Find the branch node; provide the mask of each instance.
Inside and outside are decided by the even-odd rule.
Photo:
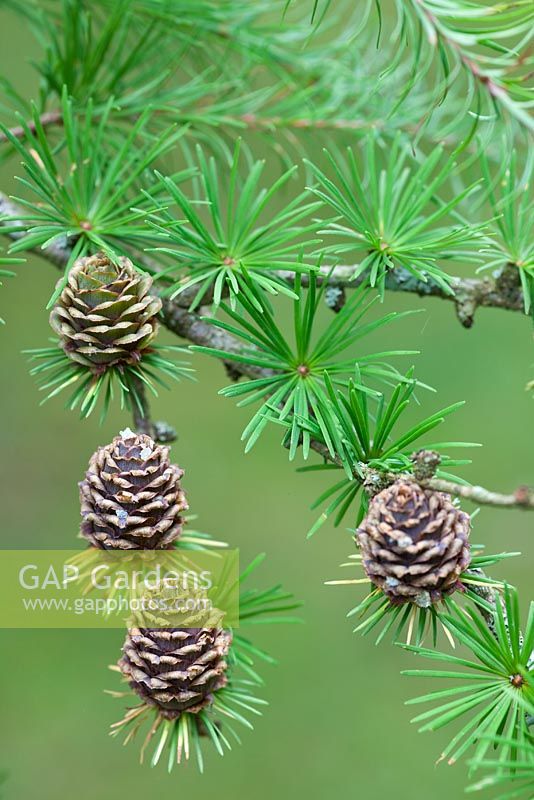
[[[530,487],[526,485],[521,485],[515,490],[514,495],[515,502],[519,505],[529,506],[534,499],[534,490]]]
[[[471,294],[464,293],[462,294],[456,294],[454,299],[455,301],[456,312],[459,322],[464,328],[469,329],[473,327],[474,323],[474,318],[478,303],[475,297]]]
[[[345,289],[340,286],[331,284],[327,286],[324,297],[326,306],[336,313],[339,313],[345,305],[346,301],[346,296]]]
[[[153,425],[155,441],[162,444],[171,443],[177,440],[178,436],[176,430],[171,425],[164,421],[156,421]]]
[[[433,478],[441,462],[441,455],[435,451],[422,449],[416,452],[411,455],[411,460],[414,465],[413,469],[414,477],[417,482],[427,481]]]
[[[395,481],[398,476],[371,468],[366,464],[361,461],[358,465],[359,470],[363,478],[362,485],[364,490],[370,498],[375,496],[388,487]]]
[[[229,361],[223,360],[223,365],[226,373],[229,379],[234,383],[239,381],[242,376],[242,371],[239,370],[235,364]]]

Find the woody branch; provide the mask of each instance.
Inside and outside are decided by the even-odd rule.
[[[197,313],[188,310],[190,299],[183,293],[173,300],[163,296],[162,320],[167,329],[193,344],[236,353],[242,350],[241,344],[230,334],[212,325]],[[534,509],[534,490],[521,486],[512,494],[504,494],[490,491],[482,487],[463,485],[433,477],[427,481],[421,481],[423,485],[480,504],[505,508]],[[513,301],[500,294],[496,287],[487,288],[486,282],[475,279],[457,279],[462,292],[466,292],[475,308],[479,305],[518,310],[521,306],[519,297]],[[396,273],[390,273],[388,289],[400,291],[409,291],[422,296],[437,296],[452,299],[438,288],[416,281],[409,276],[405,280],[395,279]],[[35,252],[59,268],[64,268],[68,261],[70,251],[67,243],[55,243]],[[328,271],[328,283],[343,288],[356,285],[350,278],[350,267],[337,267],[333,273]],[[233,371],[238,375],[255,378],[269,375],[269,371],[256,366],[236,362],[232,364]],[[23,213],[20,208],[7,197],[0,192],[0,217],[9,217],[11,222]],[[136,423],[154,432],[154,424],[151,420],[147,399],[144,395],[143,408],[134,412]],[[311,448],[328,461],[340,464],[329,452],[327,447],[319,441],[312,441]],[[19,238],[25,234],[11,234],[12,237]],[[284,273],[289,279],[290,273]]]

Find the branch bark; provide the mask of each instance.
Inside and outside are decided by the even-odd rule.
[[[229,123],[240,124],[252,130],[268,131],[274,129],[285,128],[299,130],[362,130],[379,128],[384,124],[377,120],[369,120],[362,118],[351,119],[347,118],[326,118],[306,117],[284,118],[280,116],[266,116],[249,113],[233,117],[227,116]],[[63,116],[60,108],[43,113],[39,118],[40,123],[43,128],[52,127],[61,127],[63,123]],[[9,128],[11,135],[19,139],[24,139],[26,135],[25,128],[21,125]],[[26,124],[31,133],[36,133],[36,126],[34,120],[27,120]],[[0,144],[8,142],[8,138],[4,132],[0,131]]]
[[[52,126],[63,126],[63,118],[62,111],[58,109],[47,112],[44,112],[39,118],[41,126],[44,128]],[[15,137],[19,139],[24,139],[26,135],[25,130],[23,126],[16,126],[11,128],[10,129],[10,133]],[[26,124],[31,133],[36,133],[36,126],[34,120],[28,120]],[[4,132],[0,130],[0,144],[10,141]]]
[[[144,383],[139,378],[135,377],[132,380],[137,397],[137,401],[132,398],[132,413],[134,425],[136,432],[149,435],[150,437],[155,438],[155,432],[154,425],[151,418],[150,406],[148,400]]]
[[[71,250],[66,236],[63,242],[57,241],[48,246],[46,250],[34,249],[33,252],[49,261],[57,267],[63,270],[67,265]],[[9,219],[10,224],[24,226],[21,220],[25,215],[25,211],[21,208],[6,195],[0,191],[0,234],[2,233],[1,224],[5,219]],[[9,238],[16,241],[24,237],[24,232],[9,233]]]
[[[474,322],[475,311],[481,307],[523,312],[524,302],[516,267],[514,269],[510,280],[494,280],[488,277],[482,278],[468,278],[452,277],[451,285],[454,294],[449,294],[436,284],[417,279],[404,268],[396,268],[386,274],[385,288],[389,291],[398,291],[414,294],[420,297],[438,297],[454,304],[458,318],[463,327],[471,328]],[[329,285],[345,289],[354,288],[366,280],[366,274],[355,280],[351,279],[357,265],[351,266],[336,266],[331,274],[328,267],[323,266],[320,270],[323,277],[330,275],[328,279]],[[280,276],[291,282],[293,278],[293,272],[279,272]],[[304,274],[303,283],[307,280]]]
[[[495,103],[502,104],[506,110],[512,100],[505,81],[496,82],[494,78],[495,70],[483,69],[485,59],[481,58],[477,61],[463,49],[459,41],[451,37],[446,28],[439,19],[427,6],[423,0],[415,0],[416,4],[420,9],[432,32],[429,39],[434,46],[438,45],[440,41],[447,46],[455,53],[463,66],[471,75],[474,82],[479,84],[481,88],[486,90]],[[522,56],[518,54],[518,60]],[[531,127],[527,122],[527,128]]]
[[[440,478],[433,475],[440,462],[439,454],[434,453],[438,457],[427,474],[421,469],[421,461],[417,458],[434,452],[422,450],[413,455],[412,460],[414,464],[414,474],[406,473],[405,477],[415,479],[422,487],[450,494],[480,505],[486,505],[503,508],[528,510],[534,508],[534,488],[523,485],[510,494],[495,492],[478,485],[464,485]],[[364,486],[369,494],[373,495],[402,477],[401,473],[390,472],[384,473],[370,467],[364,463],[359,463],[359,469],[364,478]],[[325,459],[341,465],[339,461],[333,460],[324,444],[321,453]]]
[[[423,297],[437,297],[453,303],[459,320],[464,327],[469,328],[473,325],[475,312],[479,307],[500,309],[521,312],[523,308],[523,299],[516,268],[512,272],[513,280],[496,281],[489,278],[468,278],[452,277],[453,295],[448,294],[435,284],[417,279],[403,268],[397,268],[386,275],[386,290],[404,292]],[[355,280],[351,279],[357,266],[351,265],[339,265],[332,270],[324,265],[320,270],[322,280],[328,278],[329,285],[343,290],[354,288],[362,283],[367,277],[364,275]],[[61,268],[65,268],[70,252],[70,245],[66,238],[63,242],[55,242],[44,250],[36,249],[34,252]],[[24,215],[24,211],[6,195],[0,192],[0,220],[5,217],[13,224]],[[166,303],[166,315],[172,320],[173,310],[189,307],[194,291],[194,286],[191,292],[181,294],[171,303]],[[281,270],[278,274],[291,285],[295,273]],[[15,240],[22,238],[25,233],[13,233],[8,236]],[[304,285],[307,277],[303,275]]]
[[[433,478],[432,480],[422,483],[430,488],[457,496],[477,504],[493,506],[503,508],[524,509],[534,509],[534,489],[527,486],[520,486],[511,494],[503,494],[485,489],[484,487],[474,485],[459,485],[451,481],[445,480],[438,478]]]
[[[137,401],[132,397],[132,412],[134,427],[137,432],[147,434],[157,442],[162,443],[169,443],[174,441],[178,438],[175,429],[167,423],[162,421],[153,421],[151,414],[150,404],[147,396],[146,387],[143,381],[136,377],[132,379],[134,385],[134,389],[137,396]]]

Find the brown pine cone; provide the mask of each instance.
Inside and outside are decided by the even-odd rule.
[[[189,629],[177,628],[160,629],[134,628],[129,630],[123,648],[123,655],[118,665],[133,690],[148,704],[158,708],[162,716],[168,719],[176,719],[184,712],[197,713],[212,703],[213,693],[226,685],[227,656],[232,640],[231,632],[220,629],[198,628]]]
[[[470,564],[470,549],[469,545],[470,517],[453,504],[449,494],[421,488],[414,480],[401,478],[371,499],[368,512],[356,533],[356,540],[361,550],[363,567],[371,582],[384,591],[393,603],[412,602],[422,607],[427,607],[459,588],[459,576]]]
[[[158,445],[147,435],[133,433],[130,429],[126,429],[108,445],[98,448],[91,458],[85,478],[80,484],[81,513],[82,517],[81,534],[93,546],[102,549],[168,549],[181,536],[183,520],[180,513],[188,507],[180,482],[184,470],[169,461],[169,447]]]
[[[71,359],[86,366],[103,369],[116,365],[137,363],[157,333],[158,327],[157,316],[162,306],[160,298],[149,294],[153,281],[149,275],[139,272],[128,258],[120,256],[114,264],[103,252],[93,256],[81,258],[75,262],[68,275],[67,284],[61,293],[50,315],[50,324],[60,338],[62,347]]]

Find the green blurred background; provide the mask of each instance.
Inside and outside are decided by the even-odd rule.
[[[409,799],[460,797],[466,782],[464,766],[434,765],[450,732],[418,735],[403,701],[426,690],[423,682],[399,676],[401,668],[413,665],[413,658],[393,646],[354,636],[345,612],[361,598],[362,588],[324,586],[324,580],[339,576],[338,564],[353,550],[349,532],[327,525],[309,542],[304,536],[316,516],[308,508],[329,476],[297,474],[280,447],[280,431],[271,428],[247,457],[239,438],[248,414],[216,393],[228,381],[220,365],[206,357],[194,356],[199,382],[181,384],[154,403],[155,418],[166,419],[180,431],[173,458],[186,470],[185,487],[200,528],[240,548],[243,563],[264,550],[269,556],[255,579],[261,587],[280,581],[303,601],[304,625],[257,628],[257,641],[280,659],[279,667],[265,667],[265,697],[271,703],[253,733],[243,731],[243,744],[223,759],[209,751],[205,776],[198,776],[194,763],[168,776],[164,768],[140,767],[136,745],[125,748],[107,736],[108,726],[122,715],[122,703],[102,691],[118,688],[118,677],[106,669],[119,655],[123,635],[116,631],[3,631],[0,665],[2,723],[0,768],[9,773],[0,793],[5,800],[75,798],[79,800],[172,795],[227,798],[251,795],[260,800],[277,796],[316,799],[330,796]],[[75,546],[79,512],[77,486],[92,451],[131,421],[115,412],[101,428],[96,419],[82,422],[57,399],[39,409],[39,396],[21,350],[44,345],[50,333],[44,308],[57,275],[49,264],[31,256],[15,280],[6,281],[0,295],[0,310],[8,325],[0,330],[2,457],[0,464],[2,546],[6,548],[68,548]],[[533,483],[533,399],[523,388],[534,373],[531,324],[519,314],[482,309],[472,330],[462,330],[449,303],[390,295],[383,310],[424,307],[425,311],[375,335],[376,350],[398,347],[423,350],[417,361],[418,375],[439,391],[421,397],[425,413],[463,398],[468,405],[447,422],[443,438],[483,442],[463,476],[504,492],[521,483]],[[483,509],[476,521],[474,538],[494,550],[522,550],[524,555],[495,570],[529,596],[534,517],[526,513]],[[28,61],[35,45],[18,19],[0,9],[0,74],[9,74],[23,94],[36,91]],[[0,168],[2,189],[13,188],[14,160]]]

